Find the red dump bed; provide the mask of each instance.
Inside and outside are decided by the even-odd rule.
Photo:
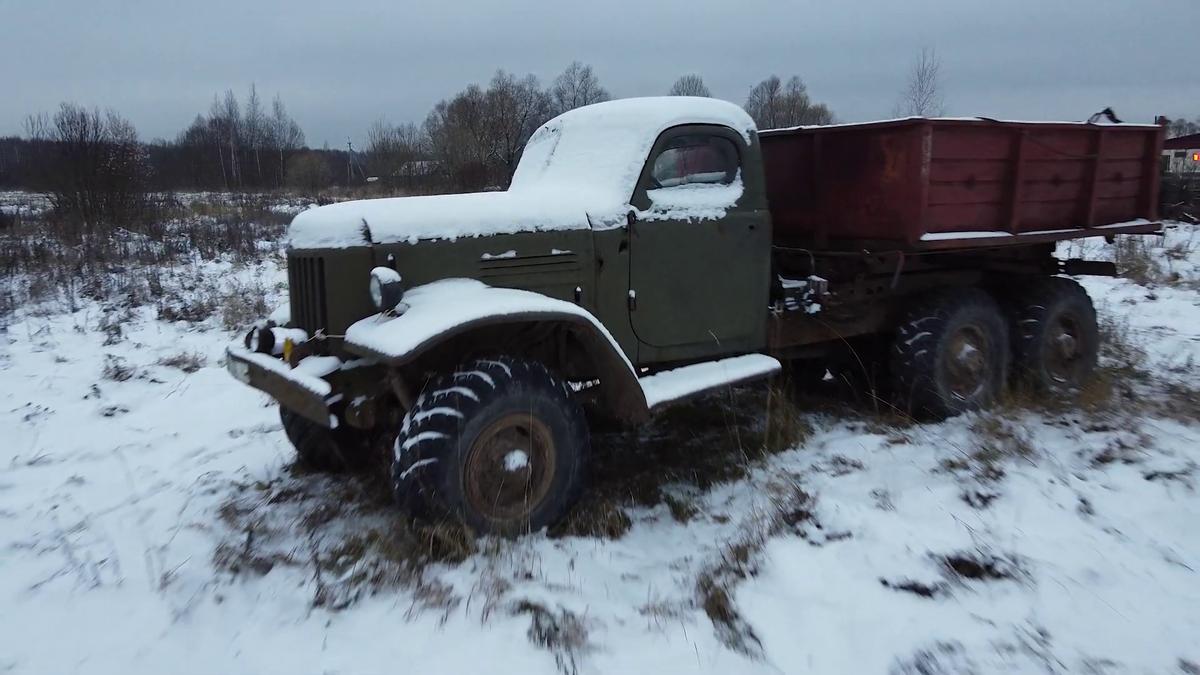
[[[1162,126],[993,121],[981,119],[917,119],[766,131],[760,133],[769,202],[777,243],[823,249],[900,248],[914,250],[956,248],[1049,241],[1090,235],[1156,231],[1159,160],[1165,131]]]

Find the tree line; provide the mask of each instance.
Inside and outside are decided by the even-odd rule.
[[[394,124],[381,119],[370,125],[362,151],[315,149],[306,146],[304,132],[277,95],[267,105],[253,84],[243,98],[229,90],[215,96],[211,105],[173,139],[142,142],[130,120],[117,113],[64,102],[56,112],[30,115],[22,137],[0,138],[0,186],[48,193],[58,209],[92,220],[109,219],[132,208],[137,194],[147,191],[196,190],[255,191],[290,188],[312,193],[333,186],[379,182],[396,191],[425,192],[503,188],[508,184],[526,140],[539,125],[564,111],[612,98],[590,65],[574,62],[544,87],[534,75],[519,76],[499,69],[486,85],[473,84],[436,104],[421,123]],[[784,81],[773,75],[752,88],[744,106],[761,128],[830,122],[835,118],[827,105],[812,101],[799,76]],[[711,96],[700,74],[686,74],[665,92],[674,95]]]
[[[537,127],[557,115],[574,108],[611,99],[590,65],[573,62],[544,89],[533,74],[520,77],[500,69],[486,86],[472,85],[453,96],[437,103],[422,124],[407,123],[394,125],[380,119],[371,126],[364,151],[366,175],[410,189],[434,186],[456,190],[473,190],[505,187],[513,174],[525,142]],[[826,105],[812,101],[803,82],[793,75],[785,85],[774,75],[755,86],[744,104],[747,111],[761,128],[807,124],[829,124],[834,115]],[[667,95],[712,96],[699,74],[682,75],[667,91]]]

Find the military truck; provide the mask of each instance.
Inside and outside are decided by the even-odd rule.
[[[290,303],[228,349],[228,368],[237,378],[277,398],[284,430],[304,462],[324,469],[351,466],[385,445],[396,499],[414,515],[458,518],[476,531],[509,534],[538,530],[564,515],[582,490],[589,453],[589,419],[605,417],[636,425],[669,404],[721,387],[772,376],[786,367],[798,379],[872,371],[897,410],[934,419],[989,405],[1011,380],[1064,396],[1085,383],[1097,360],[1099,338],[1092,303],[1079,285],[1061,274],[1114,274],[1111,263],[1056,259],[1054,242],[1085,236],[1156,232],[1157,157],[1164,138],[1161,126],[1002,122],[982,119],[922,119],[761,131],[737,105],[707,98],[674,97],[618,100],[575,109],[548,122],[531,135],[507,191],[354,201],[313,208],[294,217],[287,254]]]

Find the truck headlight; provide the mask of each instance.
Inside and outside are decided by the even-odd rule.
[[[275,341],[275,335],[271,328],[265,327],[255,327],[249,331],[244,340],[245,345],[248,350],[259,353],[270,354],[274,353]]]
[[[369,290],[372,303],[379,312],[391,309],[400,303],[404,293],[403,280],[399,273],[389,267],[376,267],[370,271]]]

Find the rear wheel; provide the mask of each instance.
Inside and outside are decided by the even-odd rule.
[[[893,391],[901,408],[918,417],[941,418],[988,406],[998,397],[1004,385],[1009,365],[1009,332],[999,306],[987,293],[974,287],[930,295],[918,301],[908,312],[900,325],[892,346],[890,363]]]
[[[460,519],[477,532],[512,535],[538,530],[559,520],[577,499],[583,484],[584,468],[591,443],[584,414],[567,385],[539,363],[508,358],[473,361],[455,372],[430,380],[404,419],[394,447],[393,481],[397,500],[415,515],[449,516]]]
[[[1011,306],[1012,338],[1018,381],[1040,392],[1055,395],[1070,395],[1076,393],[1091,377],[1097,364],[1100,338],[1094,306],[1085,290],[1074,280],[1052,276],[1030,285],[1014,298]]]

